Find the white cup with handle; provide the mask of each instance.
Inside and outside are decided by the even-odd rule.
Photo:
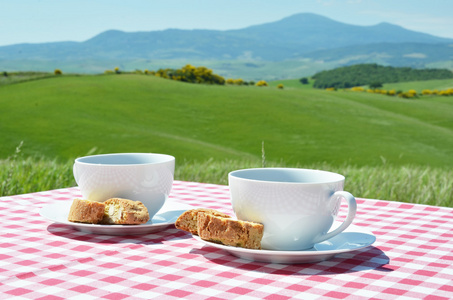
[[[262,248],[268,250],[296,251],[310,249],[316,244],[329,239],[345,230],[352,222],[355,216],[357,207],[356,201],[353,195],[343,190],[345,178],[343,175],[325,171],[294,168],[257,168],[251,169],[237,170],[229,173],[228,177],[233,209],[238,219],[246,221],[257,222],[264,225],[264,232],[262,240]],[[348,207],[347,217],[336,230],[331,228],[340,208],[342,199],[346,200]]]
[[[141,201],[147,208],[151,218],[160,210],[169,196],[172,186],[174,178],[175,160],[173,156],[165,154],[147,153],[113,153],[111,154],[104,154],[81,157],[76,159],[73,168],[74,176],[84,198],[92,201],[103,202],[111,198],[124,198],[136,201]]]

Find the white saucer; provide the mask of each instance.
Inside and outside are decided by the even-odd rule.
[[[244,259],[254,261],[270,263],[290,264],[307,263],[313,263],[330,259],[340,253],[350,252],[367,247],[374,243],[376,239],[373,233],[362,229],[358,226],[350,225],[345,231],[326,241],[314,245],[314,248],[302,251],[285,251],[263,250],[248,249],[237,247],[223,245],[203,240],[198,236],[192,236],[197,240],[213,247],[227,251],[232,255]]]
[[[42,207],[39,212],[41,216],[50,220],[56,223],[68,225],[82,232],[93,234],[106,235],[141,235],[160,231],[174,224],[178,217],[184,212],[194,207],[185,204],[177,203],[173,203],[168,200],[158,213],[151,220],[144,224],[136,225],[106,225],[79,223],[69,222],[67,219],[72,201],[60,201]]]

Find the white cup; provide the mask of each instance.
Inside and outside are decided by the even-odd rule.
[[[151,219],[161,208],[169,195],[171,190],[174,178],[175,158],[172,156],[164,154],[142,153],[118,153],[116,154],[106,154],[81,157],[76,159],[73,168],[74,176],[84,198],[93,201],[102,202],[114,197],[130,199],[136,201],[141,201],[147,208]]]
[[[354,219],[356,212],[356,200],[350,193],[343,191],[345,177],[341,175],[325,171],[293,168],[258,168],[256,169],[247,169],[230,172],[228,177],[233,209],[238,219],[261,223],[265,226],[262,241],[262,248],[269,250],[304,250],[312,248],[315,244],[331,238],[346,229]],[[329,232],[334,221],[339,211],[342,198],[348,202],[348,214],[344,222],[337,228]]]

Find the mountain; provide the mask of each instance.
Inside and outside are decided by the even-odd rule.
[[[269,44],[279,43],[293,45],[297,47],[304,46],[297,50],[301,53],[305,53],[312,50],[327,49],[356,45],[360,45],[385,42],[396,43],[407,42],[430,43],[452,43],[453,39],[446,39],[437,37],[427,34],[411,31],[398,26],[387,23],[382,23],[372,26],[361,26],[351,25],[335,21],[328,18],[313,14],[305,13],[291,16],[276,22],[261,25],[253,26],[241,30],[235,31],[249,38],[258,37]]]
[[[116,30],[109,30],[83,42],[60,42],[36,44],[19,44],[0,47],[0,70],[22,65],[30,66],[44,62],[54,61],[62,65],[77,64],[82,65],[87,61],[98,63],[104,61],[120,63],[136,60],[154,61],[159,60],[185,60],[189,64],[192,60],[203,61],[229,61],[278,62],[303,59],[324,60],[335,58],[339,64],[352,61],[352,57],[360,56],[368,62],[376,62],[376,57],[369,57],[374,50],[379,49],[381,61],[385,64],[400,63],[403,56],[406,65],[422,67],[428,63],[451,60],[453,56],[453,39],[447,39],[409,30],[387,23],[382,23],[372,26],[359,26],[342,23],[316,14],[301,13],[273,22],[235,30],[190,30],[170,29],[161,31],[139,32],[124,32]]]

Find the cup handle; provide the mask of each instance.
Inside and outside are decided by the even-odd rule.
[[[348,192],[344,191],[337,191],[330,197],[340,197],[344,198],[347,202],[348,206],[348,214],[346,218],[342,224],[337,228],[334,230],[323,235],[316,239],[314,243],[318,243],[327,240],[344,231],[352,222],[356,214],[357,206],[357,204],[354,196]]]

